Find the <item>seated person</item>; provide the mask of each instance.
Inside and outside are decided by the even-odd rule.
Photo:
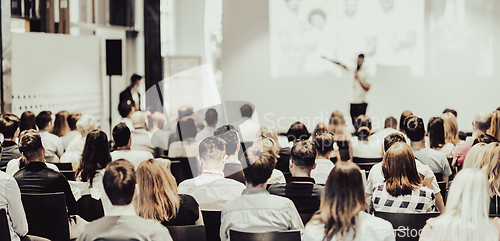
[[[371,136],[372,125],[370,117],[363,115],[357,117],[356,122],[356,136],[351,138],[352,149],[353,153],[353,157],[364,158],[383,158],[383,149],[381,141],[377,136]]]
[[[372,200],[373,206],[376,211],[402,213],[411,213],[430,212],[434,211],[435,203],[435,197],[433,191],[429,188],[432,184],[432,175],[427,175],[423,181],[416,169],[415,158],[410,147],[405,143],[395,143],[387,151],[382,162],[382,169],[385,180],[384,182],[375,184],[373,189]]]
[[[279,158],[285,158],[286,160],[286,165],[287,169],[290,161],[284,157],[289,156],[290,156],[290,147],[282,148],[279,142],[279,138],[277,133],[274,129],[267,127],[261,127],[259,135],[261,138],[256,139],[261,141],[263,137],[270,138],[269,140],[271,141],[273,149],[278,151],[277,154],[277,161],[276,166],[277,166],[279,162]],[[267,183],[268,185],[276,183],[285,183],[286,181],[283,172],[275,167],[270,178],[268,179]]]
[[[119,159],[107,165],[103,180],[104,189],[112,204],[110,213],[104,217],[87,224],[82,234],[78,237],[77,241],[112,240],[136,240],[141,241],[172,240],[167,228],[163,226],[158,222],[137,216],[132,202],[136,188],[136,178],[133,164],[123,159]]]
[[[57,136],[51,133],[53,126],[52,112],[48,111],[41,111],[36,117],[35,121],[39,131],[39,135],[40,135],[42,139],[43,145],[46,151],[45,152],[46,157],[53,159],[49,162],[59,162],[59,158],[63,155],[64,149],[61,139]]]
[[[296,209],[292,201],[286,198],[269,194],[266,190],[267,181],[270,177],[276,162],[276,156],[271,150],[254,152],[255,149],[250,149],[245,152],[246,159],[251,164],[244,169],[247,187],[243,192],[241,196],[225,204],[222,209],[220,235],[222,241],[229,240],[229,229],[248,232],[262,232],[292,230],[303,230],[303,224],[299,214]]]
[[[311,170],[315,168],[316,164],[315,163],[317,153],[315,145],[310,141],[304,140],[300,140],[295,142],[295,143],[291,150],[290,171],[292,176],[289,182],[285,184],[274,184],[270,186],[269,191],[272,194],[289,198],[293,201],[299,213],[307,214],[315,212],[319,209],[321,197],[324,187],[315,183],[315,180],[311,176]]]
[[[120,121],[120,123],[125,123],[131,132],[134,131],[134,126],[131,117],[135,110],[134,103],[126,101],[128,102],[123,102],[119,104],[118,109],[118,111],[120,115],[122,118]]]
[[[230,125],[224,125],[216,130],[213,134],[218,137],[222,138],[226,143],[226,156],[224,162],[224,174],[226,178],[232,179],[240,182],[245,184],[245,177],[244,177],[242,165],[238,158],[238,154],[241,146],[238,136],[238,130],[234,126]]]
[[[60,137],[63,143],[63,146],[65,150],[66,150],[69,144],[73,139],[77,138],[81,138],[81,133],[77,130],[77,126],[76,125],[82,114],[80,113],[74,112],[76,113],[70,113],[67,118],[68,125],[70,129],[69,133],[62,137]]]
[[[285,147],[292,147],[295,141],[300,140],[308,140],[311,136],[306,126],[302,123],[297,121],[290,126],[286,134],[286,135],[288,142],[287,146],[282,146]]]
[[[168,150],[168,145],[170,132],[167,127],[165,121],[165,117],[163,113],[156,111],[151,116],[152,121],[153,125],[149,132],[151,133],[151,143],[155,148],[159,148],[163,150]]]
[[[333,163],[330,159],[331,154],[334,152],[334,145],[335,143],[333,134],[326,132],[320,132],[315,135],[313,141],[316,147],[317,153],[317,157],[315,161],[316,166],[311,172],[311,176],[317,184],[321,184],[324,185],[328,176],[330,172],[334,167]],[[341,161],[338,155],[337,160]]]
[[[71,141],[66,149],[65,153],[60,157],[60,162],[67,163],[72,163],[73,167],[78,167],[84,148],[88,132],[89,133],[95,129],[96,123],[91,115],[82,115],[76,124],[78,132],[80,133],[80,138],[75,138]]]
[[[242,183],[234,180],[225,178],[224,175],[224,157],[226,153],[225,145],[226,145],[225,141],[218,137],[213,136],[207,138],[200,143],[199,150],[199,160],[201,161],[202,171],[201,175],[191,179],[185,180],[178,185],[178,194],[188,194],[195,198],[199,205],[201,210],[211,210],[218,211],[222,210],[222,205],[240,196],[245,187]]]
[[[454,143],[446,143],[445,135],[444,120],[440,117],[432,117],[429,121],[427,127],[429,140],[428,145],[431,148],[437,151],[439,151],[445,155],[447,159],[453,157],[452,153],[455,147]]]
[[[313,216],[311,220],[306,226],[302,238],[303,241],[345,240],[353,240],[384,241],[395,240],[393,230],[392,224],[387,221],[369,214],[364,211],[366,208],[365,196],[363,192],[363,185],[359,167],[355,164],[351,162],[341,162],[336,165],[329,175],[325,188],[325,195],[318,213]]]
[[[476,114],[472,123],[473,131],[472,137],[461,143],[456,146],[453,152],[453,159],[452,166],[461,166],[466,156],[468,151],[469,151],[473,144],[474,139],[475,139],[481,134],[486,133],[491,126],[492,117],[490,112],[481,112]]]
[[[136,169],[143,161],[145,161],[154,158],[152,154],[148,152],[137,150],[130,150],[131,144],[131,133],[129,129],[125,123],[120,123],[113,128],[113,132],[112,134],[116,149],[115,151],[111,152],[112,161],[125,158],[133,164]]]
[[[177,125],[177,132],[179,137],[179,141],[174,142],[170,145],[169,150],[168,157],[174,158],[179,157],[196,157],[198,154],[198,143],[195,138],[197,134],[197,130],[194,119],[189,117],[185,117],[180,119]]]
[[[154,155],[154,147],[151,142],[150,135],[147,130],[146,116],[144,112],[140,111],[136,111],[131,117],[135,129],[131,133],[132,138],[131,149],[134,150],[139,150],[149,152]]]
[[[217,111],[213,108],[211,108],[206,111],[205,115],[205,119],[206,125],[201,131],[197,133],[196,140],[199,142],[210,136],[214,135],[216,128],[218,120],[218,115]]]
[[[12,241],[20,241],[28,232],[28,225],[25,214],[22,201],[21,200],[21,194],[17,183],[15,179],[11,176],[7,174],[0,171],[0,209],[5,209],[7,214],[8,224],[10,235]]]
[[[15,115],[11,113],[5,113],[0,116],[1,133],[3,134],[4,140],[1,145],[1,152],[0,167],[6,167],[10,160],[20,158],[21,156],[18,145],[17,146],[16,139],[18,138],[20,131],[20,119]]]

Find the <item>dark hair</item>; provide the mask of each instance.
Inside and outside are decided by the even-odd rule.
[[[308,169],[310,170],[314,166],[317,154],[317,151],[315,146],[311,141],[303,140],[298,140],[300,141],[296,141],[291,149],[291,158],[293,161],[294,165],[302,169]]]
[[[240,109],[241,115],[243,117],[251,118],[253,114],[253,108],[248,104],[243,105]]]
[[[131,137],[131,133],[130,130],[124,122],[117,124],[113,129],[112,134],[114,142],[115,143],[117,147],[122,147],[127,146]]]
[[[60,111],[55,115],[54,127],[52,130],[52,134],[54,134],[58,136],[59,137],[61,137],[67,134],[70,130],[67,120],[69,113],[68,111]]]
[[[116,206],[120,206],[129,205],[132,201],[134,195],[136,182],[136,178],[135,174],[134,165],[128,161],[124,159],[119,159],[108,164],[103,178],[103,184],[105,192],[112,204]]]
[[[500,111],[500,107],[499,107],[495,110]]]
[[[36,117],[35,119],[36,123],[37,126],[40,131],[45,129],[49,124],[52,120],[52,112],[50,111],[41,111]]]
[[[206,138],[199,144],[199,155],[200,159],[207,160],[217,159],[223,157],[223,155],[219,155],[215,152],[222,152],[222,154],[225,154],[225,150],[226,142],[222,139],[219,137],[215,136],[211,136]]]
[[[407,133],[405,132],[406,124],[405,120],[409,117],[413,115],[413,113],[411,111],[407,110],[405,111],[401,114],[399,126],[399,131],[403,133]]]
[[[422,181],[416,167],[415,157],[411,148],[405,143],[396,143],[388,149],[383,158],[382,165],[382,171],[385,179],[387,192],[394,197],[411,194],[413,190],[415,190],[421,185]]]
[[[29,162],[31,160],[42,157],[43,159],[42,152],[43,146],[41,137],[38,131],[34,130],[26,130],[22,132],[21,133],[19,139],[19,149],[20,151],[27,160],[25,161]]]
[[[135,103],[130,102],[123,102],[119,104],[118,109],[120,116],[124,118],[128,116],[132,111],[135,105]]]
[[[484,143],[489,144],[495,142],[499,142],[499,140],[492,136],[488,134],[482,133],[473,141],[473,146],[480,143]]]
[[[318,156],[326,156],[326,155],[334,150],[334,146],[335,142],[333,133],[327,132],[318,132],[314,138],[314,142],[317,152]]]
[[[467,137],[467,134],[465,132],[461,131],[459,131],[458,135],[460,140],[461,140],[465,141]]]
[[[93,130],[87,134],[85,145],[82,154],[80,163],[75,175],[76,177],[80,176],[82,182],[89,182],[92,188],[93,180],[98,170],[105,168],[107,164],[111,162],[111,158],[109,150],[108,141],[107,135],[103,131],[99,130]]]
[[[286,134],[288,141],[304,140],[308,140],[311,135],[308,131],[306,126],[302,123],[300,122],[296,122],[291,125]]]
[[[21,115],[20,122],[20,130],[21,132],[25,130],[36,129],[36,120],[35,122],[36,117],[34,113],[30,111],[26,111]]]
[[[213,108],[209,108],[205,114],[205,120],[209,126],[215,126],[217,123],[218,119],[218,115],[217,111]]]
[[[359,139],[362,140],[367,140],[371,132],[372,127],[372,123],[370,118],[369,117],[364,115],[361,115],[357,117],[356,122],[356,133]]]
[[[143,77],[137,74],[133,74],[131,77],[131,86],[135,85],[137,81],[141,80],[142,78]]]
[[[180,141],[182,141],[188,138],[195,138],[197,134],[197,129],[193,118],[189,117],[183,117],[178,121],[177,126],[177,133]]]
[[[397,119],[391,116],[391,117],[386,118],[384,124],[384,128],[391,128],[396,129],[397,127]]]
[[[358,58],[364,58],[366,56],[362,53],[358,55]]]
[[[458,114],[456,110],[447,108],[443,111],[443,114],[448,113],[452,113],[456,118]]]
[[[406,128],[406,134],[411,141],[416,142],[421,141],[425,136],[425,132],[423,119],[415,116],[411,116],[406,119],[406,125],[405,130]]]
[[[384,151],[387,152],[387,151],[393,144],[401,142],[404,143],[406,143],[406,139],[403,134],[399,133],[395,132],[397,133],[392,133],[385,137],[384,140]]]
[[[18,116],[12,113],[8,112],[6,112],[0,116],[1,133],[4,135],[4,138],[14,138],[14,136],[20,125],[20,120]]]
[[[238,131],[234,126],[230,125],[224,125],[216,130],[213,134],[215,134],[213,135],[219,137],[222,139],[226,142],[226,154],[228,155],[232,155],[236,153],[239,141],[238,136]]]
[[[82,114],[78,112],[74,112],[69,114],[67,120],[69,126],[72,131],[76,130],[77,129],[76,124],[82,115]]]
[[[189,116],[193,114],[194,113],[193,111],[193,107],[191,106],[181,106],[178,110],[178,118],[181,119],[183,117]]]
[[[445,143],[444,120],[440,117],[433,117],[429,120],[427,128],[429,135],[430,148],[438,148],[442,147]]]
[[[324,18],[326,19],[326,16],[324,12],[320,9],[316,9],[312,10],[309,14],[308,19],[309,23],[311,23],[311,20],[314,15],[320,15]]]
[[[272,150],[262,152],[259,148],[253,149],[254,148],[245,151],[245,158],[249,164],[243,171],[245,176],[246,182],[255,185],[266,183],[271,176],[276,164],[277,160],[275,155],[270,151]],[[260,150],[256,152],[256,153],[252,150]]]

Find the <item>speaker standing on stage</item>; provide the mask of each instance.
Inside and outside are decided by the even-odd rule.
[[[131,84],[125,90],[120,93],[120,103],[122,103],[130,101],[130,103],[134,103],[135,108],[136,110],[140,110],[140,95],[138,91],[138,88],[142,79],[142,76],[135,74],[133,74],[131,78]]]
[[[346,70],[353,73],[354,77],[353,86],[352,99],[350,107],[350,112],[352,120],[353,125],[355,125],[355,121],[358,116],[366,114],[367,105],[366,100],[366,96],[371,87],[371,81],[376,72],[376,65],[369,65],[365,64],[365,59],[363,54],[360,54],[357,59],[357,63],[355,68],[349,67],[341,63],[327,58],[323,56],[326,59],[340,66]]]

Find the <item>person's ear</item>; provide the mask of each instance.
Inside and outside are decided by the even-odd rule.
[[[236,152],[239,153],[239,151],[241,147],[241,143],[239,142],[238,141],[237,146]]]
[[[19,126],[16,130],[16,131],[14,135],[14,139],[18,138],[20,133],[20,129]]]
[[[132,140],[131,136],[129,136],[129,140],[127,146],[130,147],[131,146],[131,142]]]
[[[316,167],[316,163],[315,162],[312,168],[313,169],[317,168]]]
[[[292,169],[294,165],[293,160],[291,157],[290,160],[289,168]]]
[[[204,162],[203,159],[202,159],[198,156],[197,158],[199,162],[201,165],[202,166],[204,166]]]

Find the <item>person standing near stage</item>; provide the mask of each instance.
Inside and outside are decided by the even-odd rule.
[[[140,107],[141,106],[140,99],[141,98],[139,92],[138,88],[141,82],[142,78],[142,76],[135,74],[134,73],[131,77],[131,84],[125,90],[120,93],[120,104],[122,103],[126,103],[130,104],[134,103],[133,105],[135,108],[135,110],[141,110]]]

